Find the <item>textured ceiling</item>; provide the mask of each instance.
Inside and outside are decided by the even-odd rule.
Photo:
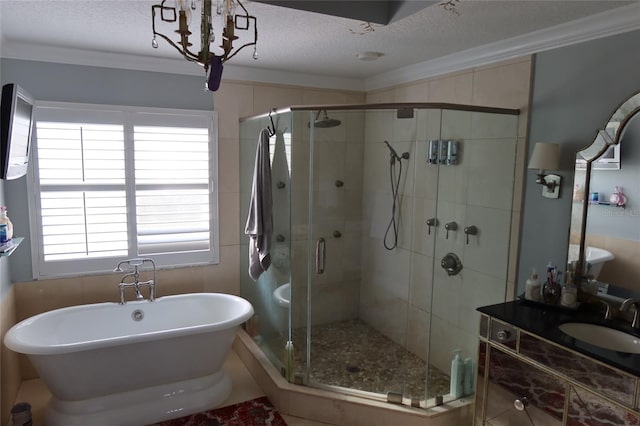
[[[251,14],[257,17],[259,33],[258,60],[253,60],[251,47],[242,51],[226,64],[253,68],[362,79],[407,66],[556,25],[626,5],[629,1],[567,1],[521,0],[499,1],[470,0],[455,2],[455,11],[448,10],[437,2],[416,0],[410,6],[415,13],[386,25],[369,24],[365,21],[256,2],[247,1],[245,5]],[[161,39],[159,49],[151,48],[151,5],[159,2],[144,0],[65,0],[0,0],[0,34],[4,46],[11,44],[69,48],[146,57],[177,59],[178,53]],[[379,51],[384,55],[376,61],[358,61],[356,54],[362,51]],[[340,0],[319,2],[325,6],[340,6]],[[350,9],[359,2],[349,1]]]

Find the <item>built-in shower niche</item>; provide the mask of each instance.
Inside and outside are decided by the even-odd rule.
[[[286,236],[281,244],[289,249],[287,268],[275,272],[270,269],[256,282],[250,281],[243,263],[241,293],[253,303],[259,318],[251,333],[272,362],[286,375],[286,342],[294,342],[295,373],[286,376],[309,386],[331,387],[340,392],[362,391],[372,396],[402,395],[406,401],[432,407],[438,395],[450,400],[449,376],[454,349],[476,363],[478,316],[475,307],[505,301],[517,135],[517,111],[460,106],[400,105],[354,105],[289,108],[271,114],[285,142],[290,180],[284,188],[274,187],[274,234]],[[241,120],[241,212],[247,211],[258,131],[271,123],[268,114]],[[429,141],[455,141],[457,162],[429,162]],[[439,265],[446,253],[454,253],[463,265],[458,275],[450,275]],[[274,290],[286,282],[290,283],[290,305],[285,310],[273,297]],[[241,259],[247,259],[248,240],[241,229]],[[413,108],[409,118],[399,118],[398,109]],[[457,230],[444,229],[448,222],[456,222]],[[475,234],[463,232],[473,225]],[[272,174],[277,174],[278,163],[273,165]],[[287,319],[283,328],[282,313]]]

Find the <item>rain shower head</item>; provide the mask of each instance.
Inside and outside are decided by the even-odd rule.
[[[326,110],[319,110],[316,116],[314,123],[314,127],[321,128],[327,128],[336,127],[340,125],[341,121],[337,119],[333,119],[328,117]],[[323,113],[322,117],[319,116]]]

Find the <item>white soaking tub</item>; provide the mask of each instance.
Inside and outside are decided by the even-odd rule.
[[[46,424],[70,426],[81,425],[143,425],[214,408],[225,400],[231,391],[231,382],[222,367],[229,352],[238,327],[254,314],[250,302],[237,296],[215,293],[195,293],[161,297],[152,302],[145,300],[129,302],[123,305],[115,303],[101,303],[63,308],[36,315],[17,324],[8,331],[3,342],[9,349],[27,355],[54,396],[47,409]]]

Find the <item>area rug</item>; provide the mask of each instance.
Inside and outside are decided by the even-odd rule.
[[[264,425],[275,426],[286,426],[286,423],[266,397],[261,397],[256,399],[217,409],[212,410],[158,423],[152,426],[260,426]]]

